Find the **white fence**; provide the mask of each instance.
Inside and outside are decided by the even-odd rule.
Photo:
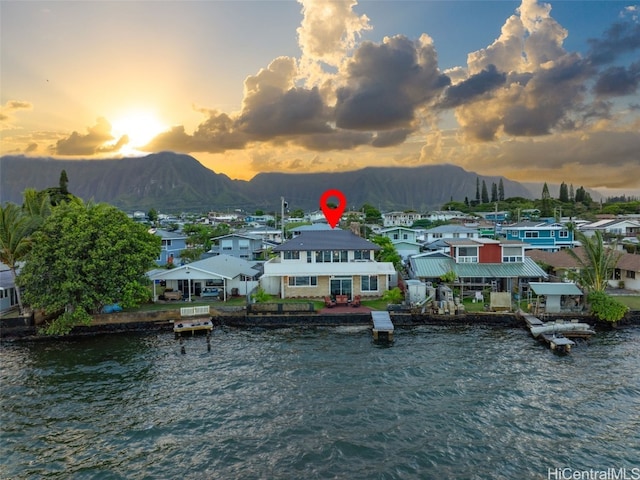
[[[210,311],[209,306],[196,306],[192,307],[181,307],[180,312],[181,317],[199,316],[204,315],[209,315]]]

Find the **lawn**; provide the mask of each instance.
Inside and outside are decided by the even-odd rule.
[[[622,303],[628,307],[633,311],[640,311],[640,295],[623,295],[625,296],[619,295],[621,296],[614,296],[612,297]]]

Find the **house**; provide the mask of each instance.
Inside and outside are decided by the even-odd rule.
[[[503,232],[507,240],[512,240],[525,242],[528,249],[536,249],[554,252],[566,248],[573,248],[575,243],[574,240],[574,232],[565,225],[560,223],[549,223],[538,221],[524,221],[517,223],[503,226]]]
[[[194,297],[204,296],[208,289],[218,288],[224,300],[231,295],[245,295],[253,290],[258,285],[259,269],[256,264],[245,260],[227,255],[221,254],[168,270],[160,269],[153,270],[147,274],[153,282],[153,296],[156,301],[161,293],[159,288],[163,287],[177,292],[181,292],[182,296],[190,301]]]
[[[516,291],[516,287],[520,290],[528,281],[535,281],[547,278],[547,274],[531,259],[525,256],[525,244],[521,242],[478,238],[480,239],[453,239],[443,240],[448,246],[448,253],[438,252],[431,252],[410,257],[409,262],[409,271],[412,278],[434,283],[438,283],[443,275],[454,272],[457,278],[455,285],[464,286],[473,290],[480,290],[490,287],[493,291],[504,292]]]
[[[412,229],[404,227],[392,227],[390,228],[382,229],[379,234],[390,239],[398,254],[405,260],[411,255],[420,254],[421,244],[417,242],[417,232]]]
[[[414,222],[423,219],[423,215],[417,212],[406,212],[395,211],[382,214],[383,220],[383,226],[388,227],[401,226],[408,227],[412,226]]]
[[[550,273],[562,280],[566,280],[570,278],[572,273],[579,273],[580,265],[578,261],[565,250],[554,253],[537,250],[528,250],[527,255],[532,259],[538,263],[546,266]],[[619,257],[614,269],[612,278],[608,282],[610,287],[614,288],[618,288],[623,285],[625,289],[631,290],[640,291],[640,255],[620,252]],[[579,258],[584,258],[585,255],[583,246],[572,249]]]
[[[187,248],[186,243],[188,237],[179,232],[173,232],[161,229],[157,229],[152,231],[155,235],[161,237],[161,250],[160,255],[156,261],[159,266],[170,265],[170,264],[179,265],[181,252]]]
[[[640,221],[622,218],[618,218],[616,219],[604,219],[582,225],[578,228],[587,236],[590,237],[594,235],[596,231],[600,231],[605,239],[606,238],[614,236],[620,239],[634,238],[640,234]]]
[[[480,236],[477,228],[473,228],[460,225],[442,225],[424,230],[424,243],[427,244],[438,240],[453,239],[469,239],[480,238]]]
[[[292,237],[298,236],[304,232],[311,231],[323,231],[332,230],[332,227],[326,223],[316,223],[309,225],[301,225],[296,227],[291,230]]]
[[[249,261],[258,260],[262,254],[263,250],[263,241],[261,237],[254,235],[233,233],[212,239],[214,244],[208,253],[215,255],[223,254],[228,255]]]
[[[16,287],[12,273],[8,266],[0,262],[0,312],[4,312],[18,306]]]
[[[260,283],[267,293],[279,294],[281,298],[309,297],[321,298],[327,296],[345,295],[350,299],[356,295],[374,297],[378,297],[388,290],[392,278],[397,273],[392,263],[375,261],[374,254],[382,248],[346,230],[335,229],[326,231],[306,231],[272,250],[277,256],[264,263],[264,273]]]

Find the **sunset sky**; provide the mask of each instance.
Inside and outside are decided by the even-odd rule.
[[[307,172],[352,170],[366,166],[411,166],[451,163],[482,175],[501,175],[517,181],[560,183],[599,189],[606,194],[640,195],[640,4],[629,1],[405,1],[63,1],[0,1],[0,113],[1,153],[81,159],[127,156],[167,150],[191,154],[212,171],[245,180],[265,171]]]

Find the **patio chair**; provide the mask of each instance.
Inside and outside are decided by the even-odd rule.
[[[327,296],[326,295],[324,299],[325,303],[325,306],[329,308],[331,308],[337,305],[335,301],[331,297]]]
[[[355,295],[351,303],[351,306],[354,307],[359,307],[361,304],[361,296],[359,295]]]

